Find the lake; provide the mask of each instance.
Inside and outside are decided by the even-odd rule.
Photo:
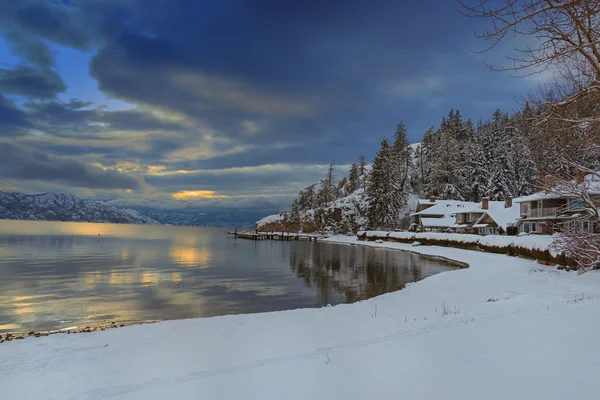
[[[298,241],[284,242],[235,239],[224,230],[216,228],[0,220],[0,333],[50,330],[68,327],[98,324],[105,320],[128,324],[165,320],[272,311],[350,303],[401,289],[408,283],[457,267],[442,260],[420,256],[416,254],[368,247]]]

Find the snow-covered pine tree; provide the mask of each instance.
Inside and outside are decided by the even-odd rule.
[[[346,186],[346,195],[350,194],[357,190],[359,188],[360,184],[360,180],[359,175],[358,166],[355,162],[351,166],[349,173],[349,178],[348,183]]]
[[[366,192],[367,173],[366,166],[367,165],[366,161],[366,157],[362,154],[359,158],[358,170],[360,182],[360,184]]]
[[[291,211],[289,214],[289,222],[295,225],[299,223],[300,223],[301,216],[301,212],[299,203],[299,199],[295,199],[292,204]]]
[[[518,113],[511,118],[515,128],[513,141],[512,160],[513,174],[511,191],[515,197],[526,195],[533,192],[533,182],[537,174],[537,170],[532,150],[531,137],[535,128],[533,111],[527,102],[523,111]]]
[[[397,126],[394,135],[394,142],[392,148],[392,158],[391,163],[392,179],[394,180],[397,214],[405,207],[408,196],[411,192],[410,179],[411,171],[413,167],[412,162],[412,150],[407,135],[407,129],[402,121]]]
[[[420,178],[420,184],[422,188],[421,194],[424,195],[435,194],[431,181],[432,169],[435,163],[434,162],[436,149],[439,144],[439,134],[432,125],[425,133],[421,142],[420,147],[419,157],[417,160],[417,167]]]
[[[466,177],[466,170],[467,166],[461,153],[461,141],[464,135],[464,127],[462,124],[460,113],[451,110],[447,119],[443,118],[440,128],[437,132],[438,137],[432,156],[430,180],[428,186],[428,194],[432,194],[437,196],[442,199],[466,200],[464,194],[469,191],[469,187]]]
[[[298,205],[300,210],[304,211],[314,209],[317,205],[315,188],[316,184],[312,184],[300,192],[298,199]]]
[[[348,179],[347,177],[343,177],[339,182],[337,186],[337,192],[335,198],[336,199],[340,198],[340,197],[345,195],[346,191],[347,191]]]
[[[407,129],[402,121],[397,124],[396,130],[394,134],[394,139],[392,151],[393,153],[393,168],[396,176],[395,177],[398,183],[399,196],[405,196],[408,194],[409,186],[409,178],[412,160],[412,151],[407,135]]]
[[[369,201],[369,207],[367,213],[370,228],[390,228],[394,226],[397,220],[397,216],[401,202],[398,196],[397,185],[392,168],[394,153],[387,139],[385,137],[382,141],[381,147],[373,161],[369,178],[369,183],[367,189],[367,194]]]
[[[337,184],[336,184],[334,171],[335,171],[334,165],[335,159],[330,164],[325,178],[321,182],[321,188],[318,195],[319,203],[320,206],[328,207],[330,203],[336,199],[337,195]]]
[[[483,150],[481,145],[479,136],[476,134],[470,142],[468,143],[467,150],[469,165],[470,176],[469,181],[470,187],[469,194],[467,198],[468,201],[479,202],[481,198],[485,195],[489,180],[488,172],[486,168],[486,161],[484,157]],[[479,132],[481,124],[480,122],[476,131]]]
[[[510,163],[510,155],[512,144],[512,136],[507,115],[503,114],[500,110],[496,110],[493,115],[491,123],[487,131],[487,146],[490,156],[488,166],[489,182],[486,191],[486,196],[495,201],[504,200],[509,196],[513,196],[510,188],[511,177],[513,169]]]

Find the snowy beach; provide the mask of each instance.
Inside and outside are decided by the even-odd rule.
[[[356,238],[339,236],[326,239],[332,242],[406,250],[467,263],[470,267],[428,277],[399,291],[354,304],[323,308],[162,322],[78,335],[58,335],[5,343],[0,346],[0,392],[3,398],[22,399],[151,399],[157,398],[255,399],[413,398],[426,399],[468,399],[597,398],[595,378],[599,373],[597,330],[600,326],[600,271],[582,273],[561,271],[526,259],[459,249],[391,243],[358,242]]]

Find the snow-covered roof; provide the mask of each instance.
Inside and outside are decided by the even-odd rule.
[[[570,197],[575,197],[573,196],[566,196],[563,194],[552,192],[541,191],[530,195],[526,196],[519,197],[514,199],[513,202],[518,203],[535,201],[549,199],[565,198]]]
[[[549,199],[566,198],[576,198],[576,194],[568,194],[569,190],[562,190],[558,187],[547,191],[540,191],[530,195],[517,198],[512,201],[519,203]],[[584,177],[583,183],[576,185],[583,190],[584,189],[591,194],[600,195],[600,172],[596,172],[595,174],[589,174]],[[571,181],[571,185],[573,185],[576,181]]]
[[[455,215],[446,215],[441,218],[421,218],[421,222],[424,227],[439,228],[447,228],[455,223]]]
[[[458,212],[464,212],[466,209],[474,207],[477,203],[461,201],[453,200],[436,200],[434,203],[426,199],[419,199],[418,204],[432,204],[432,206],[426,209],[412,214],[413,215],[442,215],[455,214]]]
[[[486,217],[490,217],[498,226],[505,230],[510,226],[511,226],[519,219],[520,215],[520,208],[518,205],[514,205],[509,208],[492,208],[488,210],[481,216],[477,222],[483,221]]]
[[[488,224],[477,224],[473,225],[473,228],[483,228],[488,226]]]
[[[467,207],[466,209],[461,211],[457,211],[457,213],[483,213],[490,210],[501,210],[505,209],[506,201],[488,201],[488,208],[483,210],[482,202],[476,203],[471,207]]]

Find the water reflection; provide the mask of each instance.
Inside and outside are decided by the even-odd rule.
[[[328,244],[308,244],[291,252],[290,267],[297,277],[301,279],[307,287],[313,287],[317,288],[318,304],[323,305],[329,304],[332,300],[337,302],[336,295],[343,297],[344,302],[351,303],[401,289],[408,283],[417,281],[431,275],[448,269],[447,265],[442,265],[439,261],[422,257],[416,254],[390,251],[369,247],[357,246],[345,247]]]
[[[42,222],[27,221],[0,221],[0,332],[42,330],[114,320],[125,323],[269,311],[352,302],[403,288],[405,284],[453,267],[411,254],[356,246],[340,246],[310,242],[285,242],[236,240],[227,236],[224,230],[207,228]]]

